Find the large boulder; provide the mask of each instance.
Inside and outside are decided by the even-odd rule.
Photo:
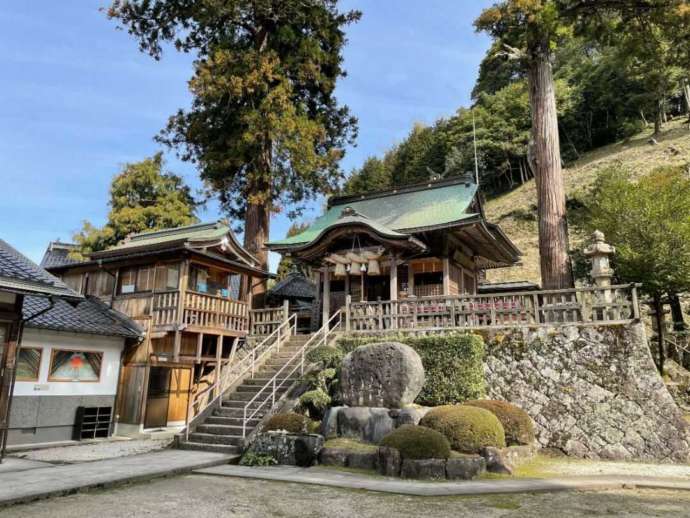
[[[319,451],[323,448],[324,442],[323,436],[315,434],[295,434],[276,431],[270,431],[259,434],[249,450],[260,455],[267,455],[271,456],[280,464],[307,467],[313,465],[317,458]]]
[[[338,435],[342,437],[346,437],[377,444],[389,433],[394,429],[394,420],[390,417],[388,409],[384,408],[354,407],[349,408],[340,408],[337,414],[337,423]]]
[[[410,346],[395,342],[384,342],[359,347],[344,357],[340,381],[343,401],[350,406],[402,408],[412,403],[420,392],[425,380],[423,364],[419,356]]]

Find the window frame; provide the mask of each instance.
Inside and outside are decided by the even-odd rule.
[[[17,359],[17,363],[15,369],[17,373],[15,379],[20,382],[38,382],[40,378],[41,364],[42,366],[44,347],[30,346],[28,347],[20,347],[18,351]],[[36,350],[39,352],[38,365],[36,372],[36,376],[33,378],[20,377],[18,372],[19,370],[19,357],[22,351],[26,351],[29,350]]]
[[[48,373],[48,382],[80,383],[100,383],[102,379],[103,367],[103,361],[105,357],[105,351],[97,351],[78,349],[56,348],[51,349],[51,356]],[[97,380],[88,380],[57,378],[53,376],[53,369],[56,353],[63,352],[94,354],[101,354],[101,362]]]

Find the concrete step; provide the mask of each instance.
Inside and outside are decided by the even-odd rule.
[[[213,434],[209,433],[195,432],[189,435],[189,440],[192,442],[205,444],[226,445],[241,447],[243,443],[243,440],[241,436],[241,431],[238,436]]]
[[[248,402],[248,400],[227,399],[222,402],[222,408],[229,408],[242,410]],[[251,403],[248,409],[252,411],[258,408],[267,411],[270,409],[270,402],[262,406],[263,401],[258,401],[258,400]]]
[[[236,392],[247,392],[256,391],[260,389],[268,383],[272,383],[272,378],[257,378],[253,379],[247,380],[237,387]],[[283,383],[283,386],[289,386],[298,378],[276,378],[276,385]]]
[[[241,456],[241,447],[234,445],[213,444],[205,443],[201,443],[190,441],[181,441],[178,447],[183,450],[204,451],[219,453],[234,456],[230,459],[229,464],[234,464],[238,463]]]
[[[204,425],[214,425],[237,426],[242,426],[243,418],[241,417],[229,417],[218,415],[212,415],[205,420]],[[249,427],[253,428],[259,423],[260,419],[254,418],[247,422]]]

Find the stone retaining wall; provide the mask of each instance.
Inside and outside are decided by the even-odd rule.
[[[650,353],[643,324],[588,326],[565,325],[557,327],[519,328],[483,333],[487,351],[485,367],[489,397],[509,401],[525,409],[535,421],[538,440],[542,447],[558,448],[573,456],[598,459],[629,459],[674,462],[690,462],[690,429],[658,374]]]

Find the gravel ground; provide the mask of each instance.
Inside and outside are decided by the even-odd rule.
[[[479,516],[488,518],[510,516],[545,518],[557,510],[559,518],[587,516],[617,516],[634,517],[661,516],[690,517],[690,492],[631,490],[596,492],[568,492],[480,497],[412,497],[296,484],[196,475],[187,475],[118,488],[68,496],[9,508],[1,511],[2,518],[84,518],[98,515],[112,517],[174,517],[206,516],[246,518],[283,517],[325,517],[333,518],[402,517],[434,518],[457,516]]]
[[[594,461],[562,458],[551,458],[539,456],[531,467],[528,463],[526,477],[536,470],[539,476],[574,476],[621,475],[663,477],[690,479],[690,465],[666,464],[652,464],[629,462]]]
[[[78,463],[109,459],[151,452],[165,448],[173,441],[169,439],[161,440],[116,440],[69,446],[33,450],[16,453],[11,456],[30,460],[57,463]]]

